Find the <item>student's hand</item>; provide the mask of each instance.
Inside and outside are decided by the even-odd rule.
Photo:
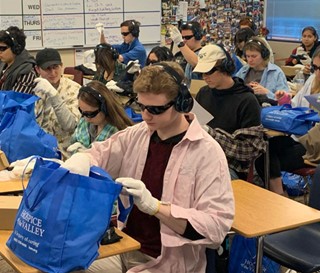
[[[86,176],[89,176],[90,168],[91,164],[89,155],[85,153],[77,153],[73,155],[63,163],[60,166],[64,168],[69,170],[71,173],[78,174]]]
[[[117,87],[117,82],[113,81],[115,80],[110,80],[110,81],[106,83],[106,87],[111,91],[118,92],[116,93],[120,93],[124,92],[124,90],[118,86]]]
[[[250,86],[253,90],[255,94],[262,95],[266,95],[268,93],[268,89],[267,89],[260,84],[256,82],[252,82],[249,84]]]
[[[278,90],[273,94],[275,95],[275,99],[278,100],[283,97],[286,93],[286,91],[282,90]]]
[[[311,71],[310,72],[311,66],[311,61],[310,63],[305,65],[303,69],[303,73],[307,75],[309,75]]]
[[[101,23],[97,23],[95,26],[95,27],[99,33],[101,35],[104,31],[104,25]]]
[[[43,94],[49,97],[53,97],[57,95],[58,93],[57,91],[51,84],[47,79],[42,78],[38,77],[40,78],[37,78],[33,81],[37,84],[36,85],[34,89],[35,94],[37,95],[37,93],[39,94]]]
[[[87,149],[85,148],[87,147],[83,146],[80,142],[76,142],[74,143],[67,148],[67,151],[71,153],[80,152],[82,152]]]
[[[116,182],[120,183],[124,186],[123,187],[122,193],[127,194],[129,194],[133,196],[135,205],[139,208],[139,210],[147,214],[151,215],[155,215],[159,210],[160,203],[157,199],[152,196],[150,192],[142,181],[127,177],[123,177],[121,178],[116,179]]]
[[[135,72],[140,72],[140,67],[139,60],[134,60],[136,61],[129,61],[127,65],[128,67],[132,62],[133,64],[131,68],[130,66],[130,68],[127,72],[127,73],[132,74],[137,73]]]
[[[172,28],[171,26],[169,33],[170,31],[170,37],[175,44],[177,45],[181,43],[182,41],[183,43],[183,39],[181,34],[177,27],[173,26]]]

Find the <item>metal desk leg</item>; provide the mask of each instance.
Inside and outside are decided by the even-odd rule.
[[[262,267],[263,250],[264,238],[266,236],[262,235],[257,237],[257,248],[256,263],[256,267],[255,272],[257,273],[261,273],[263,272]]]
[[[266,151],[264,155],[264,173],[265,187],[268,191],[269,189],[270,172],[270,167],[269,150],[269,141],[267,138],[266,145]]]

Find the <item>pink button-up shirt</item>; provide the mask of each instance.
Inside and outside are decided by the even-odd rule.
[[[161,235],[162,249],[161,254],[157,259],[142,265],[132,268],[127,272],[141,272],[145,269],[149,272],[170,273],[205,272],[206,262],[205,250],[208,245],[215,248],[219,246],[230,229],[233,221],[234,213],[234,201],[227,161],[223,151],[217,142],[203,130],[193,114],[188,115],[192,121],[184,137],[173,149],[164,175],[162,201],[171,202],[171,213],[173,217],[187,219],[195,230],[206,238],[193,241],[183,237],[161,223]],[[96,142],[89,151],[91,155],[91,163],[107,170],[112,177],[131,177],[137,179],[141,179],[142,174],[146,160],[150,138],[153,132],[149,130],[145,121],[117,133],[110,138],[103,142]]]

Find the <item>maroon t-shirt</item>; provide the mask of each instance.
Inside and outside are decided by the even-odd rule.
[[[141,179],[145,184],[147,189],[151,192],[152,196],[160,200],[162,195],[163,181],[164,174],[173,148],[184,136],[186,132],[170,138],[166,140],[161,140],[155,131],[151,138],[146,162]],[[127,226],[124,230],[124,232],[141,243],[141,247],[140,251],[152,257],[158,257],[161,253],[160,224],[158,218],[146,214],[142,212],[134,205],[127,222]]]

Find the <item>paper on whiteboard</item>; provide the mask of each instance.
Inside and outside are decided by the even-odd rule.
[[[194,104],[192,110],[190,111],[196,115],[198,120],[201,125],[204,125],[211,121],[214,117],[206,110],[194,99]]]

